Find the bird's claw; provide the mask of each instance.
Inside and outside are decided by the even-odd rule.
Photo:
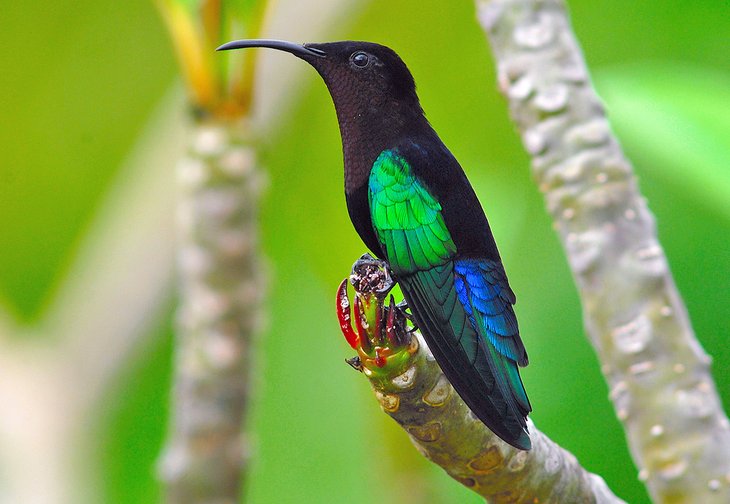
[[[403,315],[413,327],[410,331],[414,329],[417,330],[413,316],[407,303],[404,299],[396,305],[402,311]]]

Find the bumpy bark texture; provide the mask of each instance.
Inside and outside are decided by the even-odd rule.
[[[480,21],[490,40],[498,68],[499,86],[509,100],[511,112],[532,160],[533,171],[564,246],[580,293],[586,330],[600,358],[618,418],[622,421],[639,474],[656,502],[730,503],[730,429],[709,370],[710,359],[697,342],[657,237],[654,219],[638,190],[635,176],[608,124],[602,104],[594,92],[578,45],[573,35],[564,3],[559,0],[477,0]]]
[[[518,450],[503,442],[473,415],[449,383],[422,340],[414,335],[411,351],[412,355],[406,371],[396,376],[384,375],[364,369],[382,409],[406,430],[417,449],[427,458],[440,466],[453,478],[493,503],[583,503],[616,504],[624,502],[611,493],[602,478],[583,469],[573,455],[558,446],[537,429],[532,422],[527,421],[533,448],[529,451]]]
[[[248,144],[245,124],[210,121],[196,125],[188,154],[178,165],[178,180],[181,194],[178,209],[179,244],[178,265],[181,297],[178,318],[173,424],[161,465],[162,478],[167,482],[168,501],[178,503],[214,502],[218,504],[239,502],[242,490],[242,475],[247,456],[247,444],[242,434],[242,424],[250,388],[252,343],[258,328],[263,287],[258,256],[258,203],[262,176],[257,165],[254,151]]]
[[[594,503],[617,504],[623,502],[611,493],[602,478],[584,470],[573,456],[551,441],[528,421],[532,446],[531,451],[521,451],[505,443],[476,418],[451,386],[418,333],[407,328],[404,305],[396,306],[388,295],[394,284],[388,272],[387,263],[377,260],[366,254],[355,263],[349,280],[356,292],[353,314],[347,291],[347,279],[339,286],[337,298],[337,310],[341,329],[348,342],[359,354],[347,362],[367,376],[384,411],[400,424],[423,455],[442,467],[453,478],[494,503]]]

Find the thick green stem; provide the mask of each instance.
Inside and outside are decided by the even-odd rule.
[[[617,504],[624,502],[611,493],[602,478],[584,470],[573,456],[550,440],[529,422],[530,437],[533,447],[529,452],[517,449],[505,443],[474,416],[449,383],[418,333],[409,333],[404,319],[401,309],[390,304],[387,310],[365,310],[362,303],[356,303],[353,316],[355,327],[350,326],[350,306],[344,281],[337,295],[337,309],[343,334],[359,355],[348,363],[368,377],[382,409],[406,431],[417,448],[425,457],[439,465],[453,478],[493,503],[520,503],[555,502]],[[389,290],[393,285],[387,277],[387,264],[364,256],[354,264],[350,278],[358,297],[382,307],[383,290]],[[397,337],[389,339],[373,351],[380,358],[375,358],[363,348],[363,341],[379,339],[370,329],[378,326]],[[361,317],[368,325],[356,324]]]
[[[562,0],[478,0],[479,17],[495,56],[500,87],[508,98],[511,111],[532,160],[533,171],[564,246],[583,302],[585,328],[601,361],[616,412],[625,429],[634,460],[641,469],[639,474],[656,502],[726,503],[730,501],[730,425],[723,411],[709,369],[710,360],[697,341],[657,237],[654,219],[639,191],[631,166],[611,131],[602,105],[595,93]]]
[[[263,286],[258,247],[258,204],[262,178],[245,124],[220,121],[209,121],[195,125],[188,154],[179,164],[177,177],[180,193],[178,208],[178,270],[181,296],[178,320],[173,418],[167,446],[161,464],[162,477],[167,483],[168,501],[172,503],[236,503],[240,501],[248,447],[242,428],[249,396],[254,337],[258,330]]]
[[[518,450],[506,444],[479,421],[452,388],[420,337],[414,336],[412,346],[413,353],[405,371],[399,374],[366,373],[382,409],[407,432],[415,446],[426,458],[439,465],[453,478],[493,503],[557,502],[618,504],[624,502],[611,493],[602,478],[583,469],[573,455],[558,446],[529,422],[530,437],[534,447],[529,452]]]

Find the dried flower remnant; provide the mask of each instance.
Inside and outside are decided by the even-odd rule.
[[[396,304],[390,292],[395,284],[385,262],[373,258],[368,254],[364,254],[354,265],[350,276],[342,281],[337,291],[336,309],[341,329],[349,345],[358,352],[357,365],[352,366],[366,373],[377,373],[403,367],[415,349],[411,336],[412,329],[407,325],[407,315],[401,305]],[[348,280],[355,288],[355,301],[351,303],[347,291]]]

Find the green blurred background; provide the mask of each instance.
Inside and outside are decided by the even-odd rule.
[[[255,450],[246,501],[255,503],[482,502],[417,456],[404,435],[381,414],[365,380],[342,362],[352,353],[339,333],[333,309],[334,289],[364,249],[347,219],[342,190],[341,148],[334,111],[324,86],[309,70],[294,87],[298,96],[263,138],[262,161],[270,176],[262,210],[263,243],[270,273],[268,324],[262,342],[251,425]],[[0,105],[0,308],[27,326],[42,320],[107,195],[124,175],[121,168],[163,97],[175,86],[177,72],[167,34],[151,1],[93,2],[89,0],[24,3],[1,0]],[[582,332],[580,305],[562,252],[529,171],[529,161],[508,118],[505,102],[496,89],[492,59],[470,2],[372,0],[352,6],[328,32],[326,39],[366,39],[388,44],[400,53],[415,75],[423,105],[433,125],[467,171],[488,214],[518,300],[517,312],[532,364],[522,373],[533,405],[536,424],[629,502],[648,502],[611,407],[596,358]],[[727,52],[730,23],[727,1],[697,1],[571,0],[572,19],[600,94],[606,101],[612,123],[638,173],[641,188],[657,218],[659,234],[699,338],[714,360],[714,375],[725,404],[730,404],[730,347],[726,342],[730,279],[730,60]],[[102,479],[99,489],[103,503],[156,503],[161,493],[153,471],[167,421],[171,366],[172,300],[166,321],[145,337],[144,349],[129,359],[88,418],[87,442],[94,448],[83,456]]]

